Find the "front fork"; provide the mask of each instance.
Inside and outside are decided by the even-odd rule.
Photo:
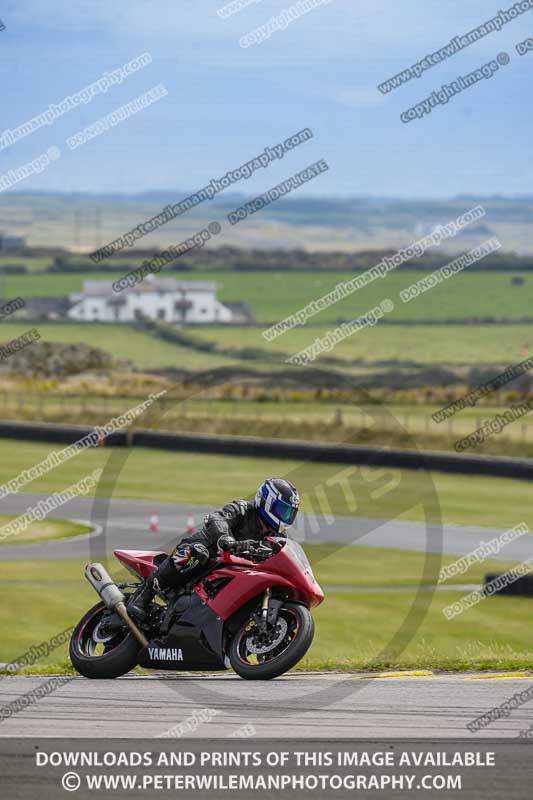
[[[269,627],[275,628],[278,618],[280,610],[283,605],[284,600],[272,596],[272,590],[269,588],[264,591],[261,607],[260,621],[259,628],[259,632],[266,633]]]
[[[272,589],[268,588],[264,591],[261,609],[261,613],[260,632],[266,633],[267,629],[269,612],[269,603],[272,593]]]

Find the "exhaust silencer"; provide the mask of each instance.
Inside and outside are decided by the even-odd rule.
[[[119,589],[103,566],[97,562],[93,564],[88,564],[85,569],[85,576],[104,602],[110,609],[114,609],[118,603],[124,603],[125,596]]]
[[[117,612],[117,613],[130,629],[137,640],[145,647],[148,645],[148,641],[144,635],[139,629],[128,613],[125,604],[125,596],[118,587],[104,567],[99,563],[95,563],[86,565],[85,572],[85,576],[91,585],[109,609]]]

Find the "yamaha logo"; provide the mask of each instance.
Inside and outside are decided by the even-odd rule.
[[[150,659],[153,660],[179,661],[183,661],[183,656],[182,649],[176,648],[149,648],[148,650]]]

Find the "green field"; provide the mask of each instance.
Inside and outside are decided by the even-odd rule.
[[[486,363],[502,363],[506,364],[523,360],[522,348],[526,346],[533,351],[533,325],[428,325],[412,326],[406,325],[390,326],[377,324],[374,328],[361,330],[337,345],[327,356],[337,359],[360,360],[377,368],[376,362],[411,361],[421,364],[480,365]],[[297,327],[268,343],[262,335],[262,328],[241,329],[237,328],[187,328],[187,333],[200,340],[217,342],[221,347],[259,347],[276,352],[293,354],[311,345],[315,339],[325,335],[331,326],[307,324],[303,327]]]
[[[423,365],[435,364],[472,367],[490,363],[494,368],[523,360],[525,351],[533,351],[533,326],[522,325],[438,326],[378,326],[360,331],[339,344],[326,356],[340,360],[334,368],[342,368],[342,361],[357,362],[349,367],[353,373],[388,369],[395,366],[393,362],[413,362]],[[128,326],[96,323],[76,324],[57,324],[43,322],[36,325],[43,341],[71,343],[84,342],[102,348],[119,360],[128,360],[141,369],[171,366],[195,371],[233,365],[270,370],[276,369],[276,361],[241,359],[237,356],[202,352],[191,347],[171,344]],[[220,347],[252,347],[279,354],[279,367],[286,369],[285,357],[298,352],[326,334],[329,327],[308,325],[291,331],[269,343],[263,338],[259,327],[239,328],[187,328],[185,332],[200,342],[213,341]],[[3,322],[0,326],[0,340],[6,342],[26,332],[31,325],[23,322]]]
[[[56,325],[49,323],[40,323],[36,326],[43,341],[69,343],[78,343],[83,342],[102,349],[109,353],[117,360],[129,360],[138,368],[162,367],[169,366],[191,370],[210,369],[235,363],[237,359],[232,359],[222,356],[207,354],[199,354],[192,349],[155,339],[147,334],[123,325],[89,324],[66,324]],[[4,322],[0,327],[1,340],[5,342],[12,340],[29,329],[28,323],[20,323]]]
[[[114,280],[115,278],[100,272],[80,274],[49,274],[37,272],[27,275],[0,275],[0,284],[2,295],[9,299],[18,296],[24,297],[43,296],[62,296],[81,291],[84,280]]]
[[[44,256],[40,257],[34,256],[30,257],[17,255],[3,254],[0,257],[0,268],[10,265],[25,266],[32,272],[40,272],[53,264],[53,256]],[[3,276],[0,275],[0,282]]]
[[[386,586],[415,587],[420,583],[425,559],[423,554],[349,547],[341,548],[307,546],[317,579],[326,588],[326,602],[315,611],[316,637],[312,648],[300,667],[315,669],[393,669],[399,667],[466,669],[533,667],[533,652],[529,630],[532,603],[526,599],[488,598],[460,616],[448,621],[442,613],[443,607],[460,598],[459,592],[417,595],[408,589],[401,592],[339,592],[334,587],[356,582],[360,587]],[[96,596],[83,577],[83,563],[75,562],[21,562],[0,563],[0,624],[4,633],[0,647],[0,662],[16,661],[34,644],[45,642],[74,624],[96,600]],[[66,644],[36,662],[29,672],[69,669]],[[461,577],[461,581],[481,581],[485,572],[505,569],[508,563],[486,562]],[[394,649],[388,645],[410,612],[413,621]],[[124,579],[127,575],[112,565],[115,579]],[[18,620],[22,615],[25,625],[14,624],[15,608]],[[447,557],[442,563],[449,563],[454,559]]]
[[[324,323],[339,319],[354,319],[378,304],[386,297],[395,302],[395,310],[387,317],[404,320],[458,318],[490,316],[518,317],[531,315],[529,297],[533,283],[533,276],[527,273],[519,273],[526,283],[520,286],[511,285],[511,281],[518,273],[486,273],[458,274],[407,304],[401,302],[398,292],[424,276],[422,272],[407,271],[391,273],[328,308],[315,317],[314,321]],[[192,278],[196,280],[212,280],[218,284],[218,297],[222,302],[245,301],[249,303],[258,321],[277,322],[333,289],[338,282],[349,280],[355,273],[337,272],[330,274],[311,272],[301,273],[271,272],[265,273],[223,272],[195,272]],[[0,287],[6,297],[56,296],[80,291],[84,280],[93,279],[115,280],[121,275],[94,272],[77,274],[35,274],[24,276],[1,276]]]

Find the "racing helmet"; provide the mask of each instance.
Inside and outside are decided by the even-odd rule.
[[[267,478],[257,491],[255,499],[255,507],[260,517],[273,533],[282,534],[289,526],[293,524],[297,515],[299,506],[299,496],[295,487],[288,481],[278,478]]]

